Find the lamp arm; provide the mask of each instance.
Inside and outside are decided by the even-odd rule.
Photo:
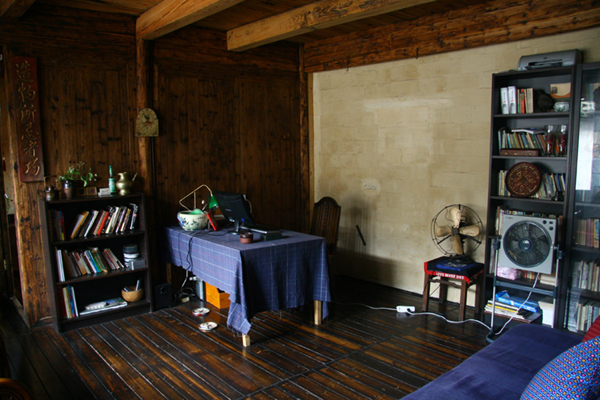
[[[203,184],[179,200],[179,204],[183,207],[189,211],[192,211],[181,202],[193,194],[194,196],[194,210],[196,207],[196,192],[202,188],[204,187],[209,191],[211,198],[213,195],[212,190],[205,184]]]

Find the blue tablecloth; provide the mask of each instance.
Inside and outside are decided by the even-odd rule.
[[[328,315],[327,302],[331,302],[325,238],[289,231],[282,231],[284,238],[270,241],[260,241],[260,234],[254,234],[254,244],[241,244],[238,236],[222,231],[186,231],[178,226],[166,228],[167,240],[166,262],[180,266],[190,271],[197,277],[229,294],[231,303],[228,318],[228,327],[247,335],[251,327],[250,319],[258,312],[299,307],[305,304],[307,300],[318,300],[323,302],[323,319]]]

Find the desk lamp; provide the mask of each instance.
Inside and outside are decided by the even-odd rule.
[[[193,194],[194,196],[194,210],[197,210],[196,196],[196,192],[202,188],[204,187],[205,188],[209,191],[210,195],[208,205],[209,210],[210,210],[217,207],[218,205],[217,201],[213,195],[212,191],[207,185],[203,184],[179,200],[179,204],[183,207],[189,211],[192,211],[181,202]],[[202,204],[206,203],[204,202],[206,201],[202,200]],[[206,209],[206,204],[203,208],[203,211],[205,207]]]

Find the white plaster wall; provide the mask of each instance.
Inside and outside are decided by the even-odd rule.
[[[336,272],[421,294],[423,285],[423,262],[442,255],[432,242],[430,236],[430,222],[438,211],[449,204],[460,203],[473,208],[485,223],[487,203],[491,93],[491,74],[517,68],[520,56],[578,48],[584,53],[584,62],[600,62],[600,28],[573,33],[393,62],[313,74],[313,112],[314,144],[313,156],[315,201],[324,196],[333,196],[342,206],[338,252],[333,264]],[[473,257],[483,262],[484,249],[482,244]],[[357,224],[366,240],[366,247],[358,235]],[[457,298],[455,291],[449,295],[454,302]]]

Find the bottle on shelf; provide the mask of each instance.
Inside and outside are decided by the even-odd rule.
[[[560,131],[558,135],[558,150],[559,156],[566,156],[567,152],[567,146],[568,126],[566,125],[561,125],[560,127]]]
[[[109,165],[109,178],[108,178],[110,194],[112,195],[116,194],[117,190],[116,185],[116,179],[114,173],[113,175],[112,165]]]

